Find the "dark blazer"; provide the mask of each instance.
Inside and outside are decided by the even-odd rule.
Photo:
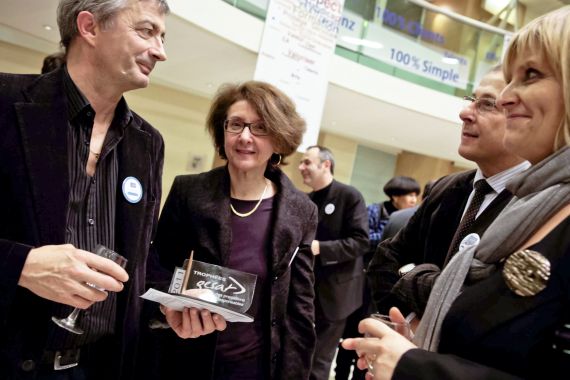
[[[506,285],[502,276],[502,267],[487,279],[465,288],[453,304],[442,325],[441,338],[438,351],[446,355],[441,355],[417,349],[408,351],[397,364],[392,380],[424,379],[491,380],[522,379],[568,379],[570,371],[570,354],[562,350],[570,350],[570,328],[563,325],[570,325],[570,217],[563,222],[538,243],[529,248],[540,253],[550,260],[551,274],[546,288],[535,296],[522,297],[515,294]]]
[[[317,222],[316,207],[303,193],[296,189],[284,173],[279,170],[266,171],[266,177],[277,185],[269,262],[269,274],[271,279],[270,304],[263,305],[268,319],[270,342],[267,342],[267,363],[269,363],[271,379],[308,379],[315,342],[314,320],[313,257],[310,248],[315,233]],[[230,179],[226,166],[202,174],[178,176],[175,180],[161,215],[157,235],[153,245],[163,266],[171,271],[177,266],[181,266],[191,250],[194,250],[194,259],[224,266],[229,258],[232,237],[230,207]],[[158,371],[160,378],[178,378],[184,376],[204,380],[211,378],[211,371],[216,362],[214,357],[217,332],[200,338],[183,340],[169,329],[152,332],[162,351]],[[299,246],[298,254],[293,255]],[[149,350],[157,350],[151,346]]]
[[[422,315],[433,284],[445,262],[451,242],[461,219],[467,200],[473,188],[473,181],[475,170],[445,176],[434,184],[432,191],[406,225],[394,238],[382,242],[378,247],[368,269],[374,301],[379,311],[387,314],[390,307],[396,306],[405,313],[412,311]],[[475,221],[470,231],[481,235],[513,196],[505,189],[492,202]],[[408,263],[422,264],[401,279],[398,274],[399,268]],[[414,281],[406,281],[411,277]]]
[[[365,278],[364,271],[363,257],[369,249],[368,230],[368,215],[364,200],[359,191],[352,187],[333,180],[319,211],[319,223],[315,240],[319,240],[320,254],[316,257],[315,270],[315,289],[317,300],[323,314],[328,320],[334,321],[344,319],[362,305],[362,296]],[[328,204],[334,205],[334,212],[328,215],[325,210]],[[314,193],[308,195],[313,198]]]
[[[33,247],[65,243],[65,230],[69,196],[69,186],[67,140],[67,107],[62,85],[63,71],[58,70],[43,76],[0,74],[0,178],[0,328],[0,379],[23,379],[34,376],[34,369],[26,372],[21,369],[22,363],[27,360],[28,368],[39,360],[45,347],[48,325],[52,325],[51,316],[52,303],[18,286],[19,277],[28,253]],[[161,193],[161,181],[164,146],[160,134],[134,112],[134,117],[117,149],[119,167],[118,176],[116,228],[116,250],[128,259],[127,271],[130,277],[123,291],[118,294],[116,335],[104,339],[101,346],[105,354],[100,360],[103,365],[96,369],[94,378],[127,379],[134,371],[141,305],[140,295],[144,290],[144,277],[147,254],[158,216]],[[139,203],[133,204],[126,201],[120,188],[123,179],[129,175],[139,179],[143,188],[143,197]]]

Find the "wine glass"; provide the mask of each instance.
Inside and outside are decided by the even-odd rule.
[[[409,323],[406,319],[404,322],[393,322],[388,315],[378,314],[380,313],[372,313],[369,317],[376,320],[380,321],[406,338],[411,341],[413,337],[413,333]],[[371,355],[366,355],[366,359],[370,375],[373,376],[373,363],[376,358],[376,354]],[[365,337],[374,337],[366,332]]]
[[[52,315],[52,321],[61,327],[75,334],[81,335],[85,331],[76,325],[76,321],[78,316],[81,309],[79,308],[75,308],[70,315],[65,318],[58,318]],[[125,268],[128,260],[124,257],[102,245],[97,245],[94,253],[99,256],[109,259],[119,265],[123,268]],[[96,289],[102,291],[106,290],[101,288],[93,284],[88,283],[86,284]]]

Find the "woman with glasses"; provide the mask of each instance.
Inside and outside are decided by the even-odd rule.
[[[374,379],[567,379],[570,370],[570,5],[532,21],[515,35],[508,49],[503,67],[507,85],[497,101],[497,107],[505,112],[507,126],[503,142],[507,149],[530,162],[532,166],[506,184],[515,197],[487,230],[479,243],[466,247],[456,254],[443,271],[434,286],[413,343],[378,321],[366,319],[360,323],[360,331],[373,337],[345,340],[343,347],[358,351],[360,368],[368,367]],[[392,319],[401,321],[403,317],[395,307],[390,312]]]
[[[307,379],[315,342],[313,298],[313,257],[310,246],[315,234],[317,222],[316,207],[305,194],[297,190],[280,168],[300,144],[306,123],[298,114],[292,101],[278,89],[267,83],[250,81],[239,85],[225,85],[218,91],[209,112],[207,127],[219,156],[228,161],[226,165],[201,174],[178,176],[175,180],[162,212],[154,245],[163,266],[171,271],[182,264],[192,250],[194,259],[257,275],[254,298],[248,314],[254,317],[253,323],[231,323],[206,310],[188,309],[181,312],[166,308],[164,312],[171,329],[163,332],[160,378],[227,379]]]

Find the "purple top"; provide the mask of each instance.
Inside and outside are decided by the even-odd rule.
[[[232,239],[229,261],[226,266],[230,268],[257,275],[257,279],[252,304],[247,313],[255,319],[253,323],[228,323],[227,328],[219,334],[216,351],[216,359],[225,362],[234,362],[253,357],[262,355],[264,351],[264,345],[269,342],[268,321],[269,310],[262,305],[270,306],[269,297],[269,290],[266,286],[270,262],[269,254],[274,196],[263,200],[257,210],[248,217],[240,217],[231,213]],[[248,201],[231,198],[231,203],[236,210],[241,213],[246,213],[252,210],[258,201]]]

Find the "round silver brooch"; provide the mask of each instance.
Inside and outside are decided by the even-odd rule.
[[[520,250],[511,255],[506,259],[503,271],[503,278],[510,289],[517,295],[526,297],[535,295],[542,291],[547,285],[550,275],[550,263],[548,259],[538,252],[530,250]]]

